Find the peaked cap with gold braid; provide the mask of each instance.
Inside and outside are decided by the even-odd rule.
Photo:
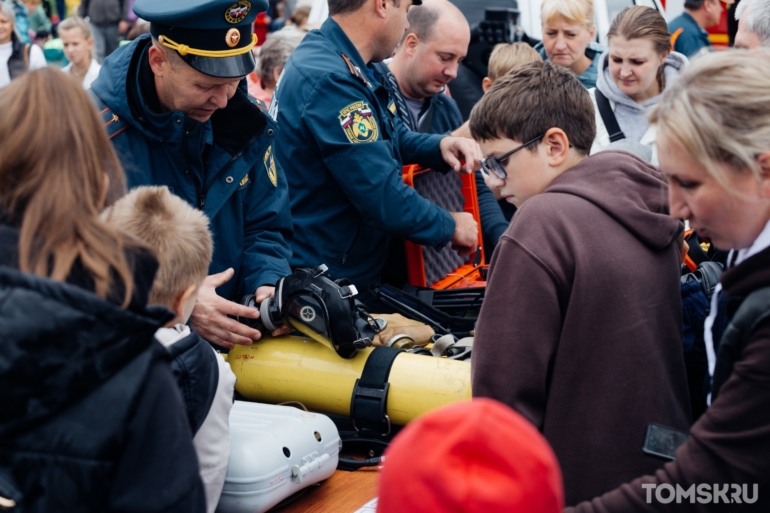
[[[150,32],[164,47],[176,51],[188,65],[207,75],[223,78],[233,78],[245,76],[255,69],[255,60],[250,50],[257,44],[257,37],[253,32],[253,23],[259,13],[265,11],[268,6],[267,0],[136,0],[132,8],[137,16],[150,22]]]

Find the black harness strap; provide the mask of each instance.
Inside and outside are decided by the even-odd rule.
[[[351,400],[350,415],[357,430],[373,431],[384,436],[390,432],[390,421],[387,415],[387,399],[389,387],[388,380],[391,368],[395,359],[402,351],[398,349],[383,346],[375,348],[369,356],[366,362],[360,379],[356,380]]]
[[[611,107],[609,100],[597,89],[595,89],[595,96],[600,115],[609,134],[610,142],[614,142],[627,138],[620,128],[615,115]]]

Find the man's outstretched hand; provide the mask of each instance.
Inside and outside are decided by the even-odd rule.
[[[444,161],[456,172],[462,174],[469,174],[474,172],[480,168],[480,160],[483,156],[481,149],[477,142],[469,138],[448,136],[443,138],[440,143],[440,148]]]
[[[228,317],[230,315],[254,319],[258,319],[260,315],[258,310],[224,299],[217,294],[215,289],[230,280],[234,274],[234,270],[230,268],[220,273],[208,276],[201,285],[191,317],[190,323],[200,336],[214,344],[230,349],[236,344],[251,345],[253,340],[258,340],[261,336],[259,331]],[[266,287],[261,287],[258,292]]]

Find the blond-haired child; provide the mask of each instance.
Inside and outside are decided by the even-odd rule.
[[[172,365],[188,416],[206,495],[208,513],[214,512],[224,484],[230,449],[228,420],[233,398],[235,377],[227,363],[186,323],[191,315],[200,286],[207,275],[213,251],[213,245],[208,218],[164,187],[138,187],[122,198],[103,214],[108,223],[126,234],[136,238],[153,252],[158,260],[159,266],[150,294],[149,303],[167,307],[175,316],[165,327],[158,330],[155,337],[171,354]]]

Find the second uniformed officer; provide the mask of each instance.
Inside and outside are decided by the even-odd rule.
[[[257,14],[267,8],[267,0],[137,0],[134,4],[135,14],[151,22],[151,34],[139,38],[108,57],[91,89],[102,110],[105,127],[125,169],[129,187],[144,185],[164,185],[209,216],[214,240],[214,253],[209,276],[201,287],[190,322],[208,341],[230,348],[233,343],[250,344],[260,333],[230,318],[227,314],[255,317],[258,313],[235,302],[243,295],[256,292],[258,301],[272,294],[276,281],[290,272],[288,262],[291,252],[288,242],[292,233],[287,185],[274,154],[275,123],[247,93],[245,77],[256,65],[251,50],[257,41],[251,26]]]
[[[401,176],[401,163],[417,163],[434,169],[451,168],[469,173],[477,168],[480,151],[476,143],[468,139],[408,132],[394,113],[396,108],[379,78],[367,65],[389,57],[407,29],[407,9],[418,0],[329,0],[329,18],[320,29],[309,33],[288,61],[275,92],[271,112],[281,128],[276,145],[276,153],[285,170],[291,193],[291,206],[295,229],[292,266],[308,266],[326,263],[335,278],[349,278],[363,292],[368,285],[378,281],[387,255],[388,240],[391,235],[438,248],[450,242],[467,254],[477,245],[477,226],[470,214],[448,212],[434,205],[403,183]]]

